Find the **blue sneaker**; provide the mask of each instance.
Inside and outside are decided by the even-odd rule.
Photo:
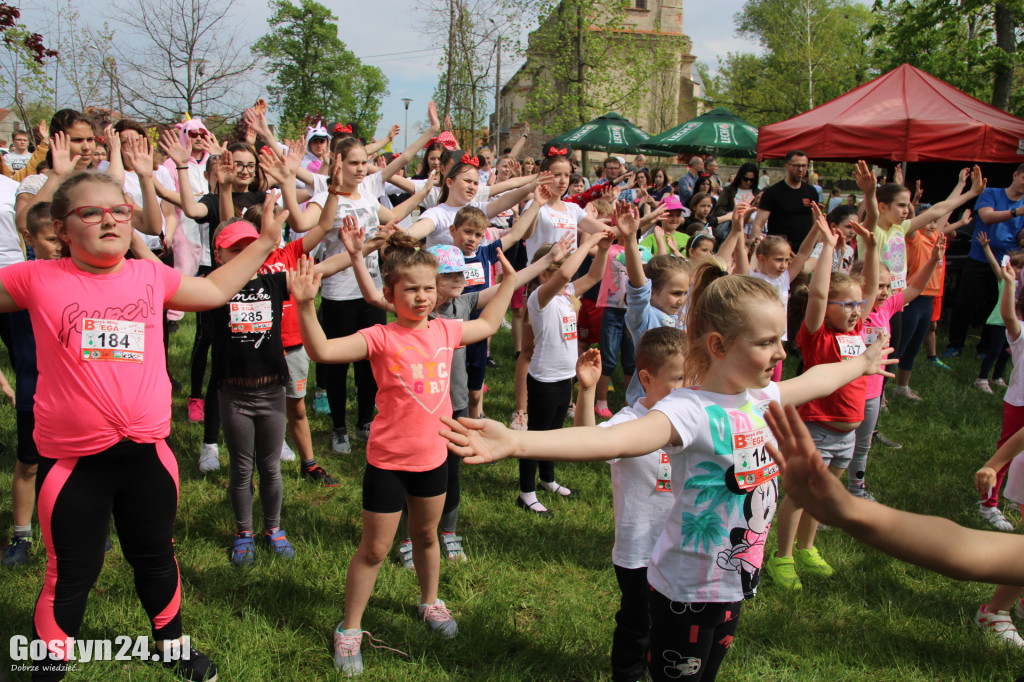
[[[330,415],[331,411],[328,399],[325,390],[317,389],[314,394],[314,402],[313,404],[314,410],[317,414],[326,415]]]
[[[247,531],[243,532],[236,532],[236,534],[231,551],[231,562],[236,566],[244,566],[251,565],[254,561],[254,554],[255,546],[252,532]]]
[[[943,359],[952,359],[961,357],[962,353],[962,349],[960,349],[949,347],[939,356]]]
[[[937,368],[949,371],[953,369],[937,357],[927,359],[927,365]]]
[[[29,554],[32,542],[31,537],[21,536],[13,536],[1,562],[4,567],[10,567],[23,566],[29,564]]]
[[[269,548],[273,549],[277,556],[289,559],[294,558],[295,554],[293,546],[288,541],[285,533],[282,528],[277,528],[263,534],[264,545]]]

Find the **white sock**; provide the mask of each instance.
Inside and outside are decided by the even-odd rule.
[[[32,529],[31,525],[20,526],[15,524],[13,527],[13,533],[14,537],[32,537]]]
[[[567,496],[571,494],[571,490],[561,485],[556,481],[549,482],[541,481],[540,484],[546,489],[551,492],[556,492],[563,496]]]
[[[597,400],[595,404],[595,409],[602,410],[608,410],[608,404],[607,400]]]
[[[539,503],[536,492],[520,492],[520,498],[531,510],[546,511],[546,507]]]

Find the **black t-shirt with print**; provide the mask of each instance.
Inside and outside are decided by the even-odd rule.
[[[287,383],[288,373],[281,337],[281,318],[283,302],[288,296],[286,277],[284,272],[259,275],[244,286],[226,305],[211,311],[214,323],[212,366],[215,382],[219,386],[226,380],[237,385],[246,386],[246,380],[261,379],[258,386],[281,385]]]

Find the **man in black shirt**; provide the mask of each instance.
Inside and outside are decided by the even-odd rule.
[[[816,190],[804,181],[808,168],[808,155],[804,152],[797,149],[786,154],[786,175],[785,179],[768,187],[763,193],[757,211],[752,233],[759,234],[767,221],[769,234],[776,234],[786,237],[793,249],[797,249],[811,229],[813,220],[811,204],[817,201],[818,197]]]

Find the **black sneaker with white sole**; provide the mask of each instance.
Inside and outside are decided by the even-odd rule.
[[[190,645],[185,649],[179,648],[177,652],[181,656],[162,661],[162,665],[169,669],[181,679],[191,682],[216,682],[218,675],[217,666],[205,655]]]

